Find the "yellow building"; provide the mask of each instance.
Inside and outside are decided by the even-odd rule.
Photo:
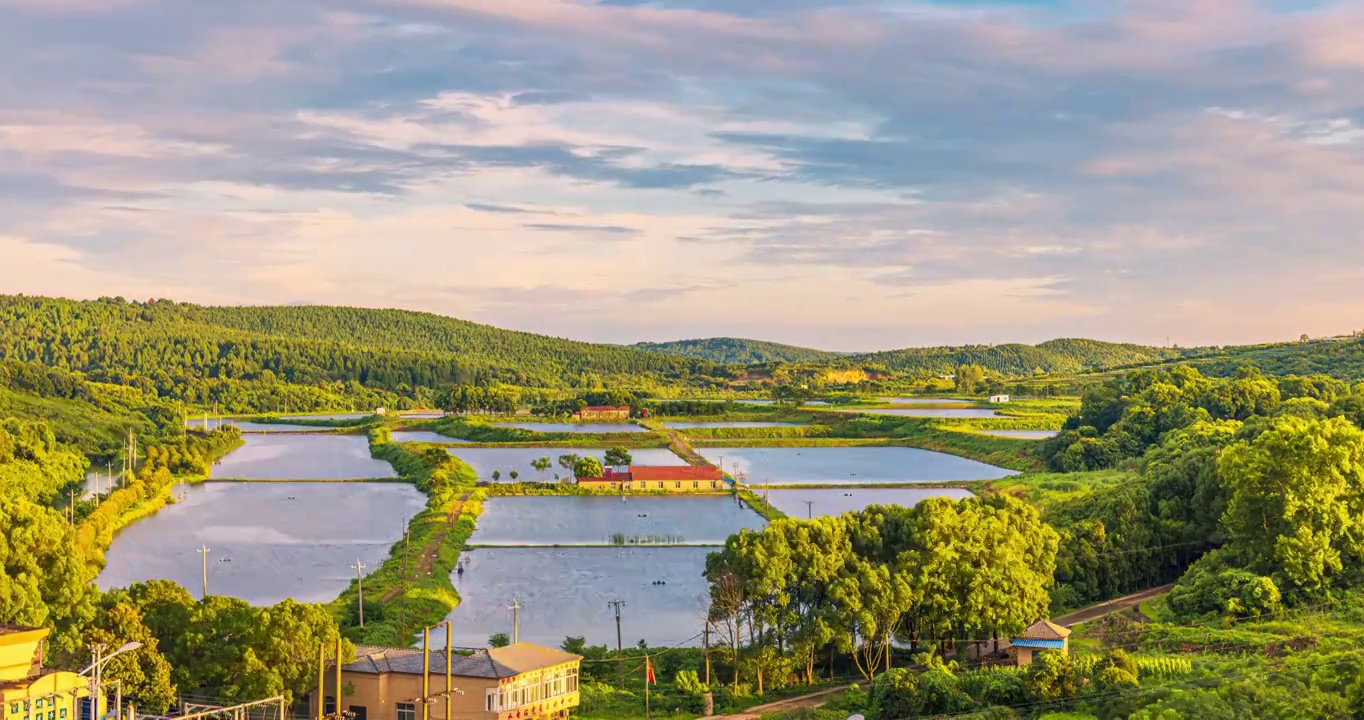
[[[577,479],[578,486],[589,489],[611,491],[642,491],[679,493],[696,492],[714,493],[727,491],[731,488],[719,468],[708,466],[630,466],[622,468],[605,467],[601,477],[586,477]]]
[[[78,720],[89,711],[80,708],[88,704],[90,680],[69,671],[45,671],[42,665],[44,645],[50,630],[19,627],[0,624],[0,720]]]
[[[428,707],[432,720],[538,720],[542,718],[568,718],[569,710],[579,704],[578,679],[580,656],[528,643],[520,643],[505,647],[480,650],[471,655],[454,655],[452,665],[453,687],[450,718],[446,717],[445,680],[445,655],[443,649],[429,653]],[[353,713],[354,720],[422,720],[423,651],[418,650],[358,646],[355,661],[342,666],[342,687],[354,690],[342,698],[342,710]],[[327,672],[323,712],[335,712],[335,680]],[[310,697],[311,716],[317,716],[317,697]]]

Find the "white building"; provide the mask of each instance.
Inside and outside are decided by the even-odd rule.
[[[990,396],[989,401],[990,403],[997,404],[1007,403],[1010,402],[1010,396],[1006,394],[999,394]]]

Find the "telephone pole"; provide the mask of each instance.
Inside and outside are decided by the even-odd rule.
[[[806,500],[802,501],[807,505],[807,520],[812,518],[812,506],[814,501]]]
[[[358,594],[358,611],[359,627],[364,628],[363,584],[363,575],[362,571],[366,566],[358,558],[354,566],[357,572]]]
[[[625,679],[623,661],[623,654],[621,624],[621,607],[625,606],[625,601],[621,600],[613,600],[608,602],[608,606],[614,608],[615,619],[617,631],[618,649],[617,655],[618,659],[618,667],[620,678],[620,688],[623,690],[625,686]]]
[[[210,550],[206,545],[201,544],[201,546],[198,550],[202,557],[202,596],[205,600],[208,594],[207,585],[207,557]]]
[[[512,610],[513,624],[512,643],[513,645],[519,643],[519,610],[523,607],[519,604],[519,600],[514,597],[513,602],[508,608]]]
[[[408,574],[408,556],[410,549],[410,531],[406,517],[404,514],[403,523],[405,540],[403,560],[403,569],[401,585],[402,590],[400,595],[399,604],[400,619],[399,626],[399,635],[403,636],[405,632],[405,616],[406,594],[406,586]]]
[[[708,687],[711,682],[711,666],[709,652],[709,643],[710,627],[708,621],[703,628],[703,651],[705,671],[705,683]]]

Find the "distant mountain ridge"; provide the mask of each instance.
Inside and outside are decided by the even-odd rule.
[[[655,343],[636,343],[633,348],[727,364],[815,363],[820,364],[877,366],[893,371],[951,373],[961,364],[977,364],[993,372],[1011,375],[1028,375],[1039,371],[1050,374],[1075,372],[1154,363],[1182,358],[1197,351],[1080,339],[1055,339],[1037,345],[1015,344],[953,346],[914,348],[864,353],[842,353],[818,350],[764,341],[722,337]]]
[[[851,354],[825,351],[765,341],[726,337],[681,340],[657,343],[649,342],[635,343],[632,347],[651,352],[685,357],[725,364],[756,364],[805,362],[822,363],[835,361],[849,356]]]

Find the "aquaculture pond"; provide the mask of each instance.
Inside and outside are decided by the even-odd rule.
[[[595,457],[600,461],[604,460],[605,449],[540,447],[492,448],[450,448],[448,451],[471,466],[479,478],[490,479],[494,470],[500,471],[502,479],[506,481],[511,470],[517,470],[520,481],[553,481],[555,474],[565,475],[569,472],[557,464],[557,460],[561,455],[570,454]],[[680,466],[688,464],[681,458],[666,448],[630,449],[633,464]],[[536,471],[531,464],[534,460],[547,456],[553,464],[551,468],[543,473]]]
[[[956,456],[913,448],[885,447],[727,448],[708,447],[697,449],[710,462],[722,465],[727,472],[743,471],[749,486],[760,487],[766,482],[773,484],[813,484],[868,485],[892,483],[924,483],[995,479],[1017,474],[1013,471]]]
[[[857,412],[869,414],[927,418],[987,418],[1002,417],[999,413],[993,409],[970,407],[909,407],[903,408],[858,409]]]
[[[340,413],[331,413],[284,416],[285,419],[302,420],[349,420],[362,418],[371,416],[375,413],[357,412],[344,412]]]
[[[388,556],[391,545],[403,536],[406,520],[425,508],[426,498],[411,485],[399,483],[211,483],[176,488],[175,495],[185,498],[120,531],[106,555],[107,565],[95,582],[103,589],[154,579],[172,579],[198,597],[202,586],[200,546],[207,546],[209,593],[237,597],[257,605],[273,604],[287,597],[309,602],[330,602],[354,579],[357,558],[372,572]]]
[[[947,497],[953,499],[961,499],[973,495],[965,489],[945,488],[871,488],[849,487],[844,488],[778,489],[767,491],[768,500],[775,507],[793,518],[804,519],[808,517],[837,516],[847,512],[856,512],[872,505],[896,505],[910,507],[925,499],[932,497]]]
[[[616,644],[615,616],[607,602],[623,599],[621,628],[624,644],[633,645],[642,639],[654,646],[699,645],[708,603],[708,585],[702,574],[710,548],[666,547],[637,547],[633,548],[494,548],[469,550],[460,557],[466,571],[451,578],[463,601],[451,614],[455,647],[486,646],[491,633],[512,632],[511,603],[519,603],[520,640],[557,648],[567,636],[584,636],[589,644]],[[445,639],[433,630],[433,645]]]
[[[391,431],[390,438],[392,442],[400,443],[415,442],[438,443],[465,443],[470,441],[462,439],[446,436],[432,431]]]
[[[318,433],[327,431],[331,428],[323,427],[277,423],[265,423],[227,418],[209,418],[206,423],[202,417],[198,419],[191,419],[186,422],[186,428],[201,428],[207,426],[210,430],[225,426],[235,426],[244,433],[267,433],[271,432]]]
[[[726,538],[743,529],[758,529],[765,525],[764,519],[745,504],[728,495],[666,497],[642,496],[492,497],[486,501],[470,544],[507,546],[530,545],[637,543],[666,544],[705,544],[722,545]]]
[[[648,428],[630,423],[499,423],[499,427],[515,428],[547,433],[555,432],[578,433],[622,433],[649,432]]]
[[[390,463],[371,457],[367,437],[359,435],[276,435],[249,435],[244,437],[244,446],[226,455],[212,469],[212,477],[222,479],[277,480],[348,480],[398,477]]]
[[[664,422],[665,427],[677,429],[737,428],[768,428],[803,427],[798,423],[750,421],[735,421],[731,422],[715,421],[680,422]]]
[[[1049,439],[1057,435],[1059,431],[1049,430],[981,430],[980,432],[987,435],[1010,438],[1032,440],[1042,440]]]
[[[970,407],[974,405],[975,401],[956,398],[935,398],[913,397],[893,397],[889,398],[885,398],[884,402],[893,404],[910,405],[951,406],[957,407],[962,406]]]

